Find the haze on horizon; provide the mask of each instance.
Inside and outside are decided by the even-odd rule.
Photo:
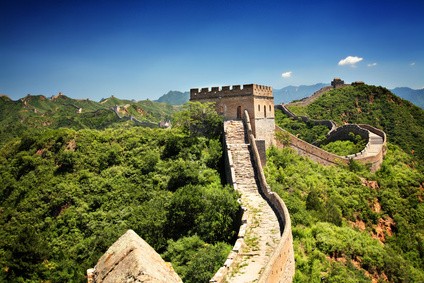
[[[28,94],[56,95],[59,91],[71,97],[97,100],[114,95],[121,98],[140,99],[156,99],[170,90],[186,91],[194,87],[257,83],[280,88],[290,85],[329,83],[333,77],[340,77],[347,82],[360,81],[390,88],[399,87],[424,88],[424,1],[396,1],[392,0],[360,1],[306,1],[212,1],[94,1],[39,1],[18,0],[0,2],[0,91],[15,100]]]

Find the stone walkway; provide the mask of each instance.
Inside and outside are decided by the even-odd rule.
[[[281,237],[279,223],[275,214],[269,205],[261,196],[258,191],[248,145],[245,143],[243,121],[226,121],[224,128],[226,132],[227,140],[227,145],[231,152],[233,159],[237,189],[241,194],[242,205],[247,208],[248,218],[248,228],[244,238],[245,242],[245,246],[242,251],[242,258],[234,269],[227,277],[227,281],[232,283],[243,282],[256,282],[276,247]]]
[[[362,158],[370,156],[374,156],[378,154],[378,153],[382,151],[383,143],[383,138],[371,132],[369,132],[369,145],[362,156],[361,155]]]

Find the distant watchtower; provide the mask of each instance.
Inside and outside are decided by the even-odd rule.
[[[232,120],[241,119],[245,109],[249,112],[250,120],[254,136],[258,140],[264,140],[266,147],[273,145],[275,124],[274,117],[274,100],[272,91],[272,87],[253,84],[241,85],[216,87],[199,89],[195,88],[190,90],[190,101],[209,102],[215,102],[217,112],[223,116],[225,120]]]
[[[331,83],[331,87],[332,85],[334,89],[340,88],[344,86],[345,86],[345,82],[339,78],[334,78],[332,82]]]

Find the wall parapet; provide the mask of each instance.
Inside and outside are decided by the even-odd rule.
[[[190,89],[190,100],[196,100],[218,98],[224,97],[241,96],[263,96],[272,97],[272,87],[262,85],[254,84],[246,84],[244,85],[222,86],[223,87],[200,88],[202,89],[196,88]]]
[[[363,164],[370,165],[371,172],[379,169],[387,150],[386,141],[386,135],[384,131],[366,124],[350,124],[337,127],[333,121],[328,120],[328,125],[333,125],[327,136],[326,140],[321,143],[331,142],[336,140],[349,138],[349,133],[352,132],[360,136],[367,141],[366,147],[359,152],[345,156],[339,156],[326,151],[297,137],[276,125],[275,127],[276,131],[284,132],[289,134],[291,144],[300,154],[305,155],[318,162],[325,165],[333,164],[337,165],[341,164],[348,165],[351,160],[355,160]],[[294,119],[299,119],[305,122],[307,121],[311,122],[315,121],[320,122],[326,121],[308,119],[309,117],[297,116],[283,105],[276,105],[275,108],[282,110],[285,114]],[[378,152],[374,152],[375,148],[375,144],[372,139],[370,132],[382,138],[383,143],[381,148]]]
[[[261,164],[261,160],[254,136],[252,130],[248,111],[244,111],[244,122],[246,125],[248,136],[254,162],[255,172],[256,170],[259,186],[259,190],[274,210],[280,223],[281,237],[280,241],[261,275],[258,282],[262,283],[269,282],[292,282],[294,276],[295,268],[293,245],[291,226],[291,222],[288,210],[284,202],[276,193],[272,192],[266,180],[264,172]]]
[[[209,281],[209,282],[214,283],[223,282],[226,277],[228,273],[238,262],[240,257],[240,253],[245,244],[244,243],[244,236],[248,228],[249,228],[248,215],[246,208],[241,207],[242,210],[241,223],[237,237],[237,239],[231,251],[228,255],[224,263]],[[224,136],[223,140],[224,152],[225,164],[226,180],[228,184],[231,184],[234,190],[238,192],[238,184],[237,186],[235,171],[233,159],[231,151],[227,143],[227,130],[224,122]],[[241,203],[241,199],[238,199],[238,202]]]
[[[369,142],[370,134],[369,136],[369,131],[363,128],[356,124],[348,124],[337,128],[332,131],[329,132],[326,139],[323,143],[333,142],[334,141],[342,139],[343,140],[349,139],[349,133],[354,133],[355,135],[359,135],[363,139]]]
[[[301,139],[292,134],[276,125],[276,132],[282,132],[288,134],[290,139],[290,143],[292,147],[296,148],[301,155],[306,155],[316,161],[322,164],[326,165],[330,164],[337,165],[347,165],[349,162],[349,158],[348,158],[331,153],[324,150]]]
[[[281,110],[285,114],[291,118],[300,120],[306,123],[308,122],[311,123],[315,125],[321,125],[326,126],[329,130],[328,134],[337,129],[337,126],[333,121],[329,120],[320,120],[310,119],[309,117],[303,116],[298,116],[296,115],[288,109],[285,105],[281,104],[277,105],[275,105],[275,108]]]

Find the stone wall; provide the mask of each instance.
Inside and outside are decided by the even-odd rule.
[[[331,86],[326,86],[328,87],[324,87],[319,90],[315,92],[310,96],[306,98],[303,98],[302,100],[290,103],[292,105],[306,106],[307,105],[311,103],[321,96],[323,94],[333,89],[333,87]]]
[[[327,135],[327,139],[320,144],[323,144],[338,140],[346,140],[350,138],[349,135],[350,132],[359,135],[364,139],[368,141],[364,149],[357,153],[346,156],[338,156],[328,152],[314,145],[308,143],[300,139],[277,126],[276,127],[276,131],[282,131],[290,135],[290,142],[293,148],[296,149],[299,154],[310,158],[315,161],[325,165],[349,164],[350,159],[356,160],[359,162],[370,166],[370,170],[374,172],[380,168],[387,150],[386,143],[386,134],[381,130],[366,124],[351,124],[338,127],[336,125],[333,121],[327,120],[315,120],[302,116],[297,116],[293,113],[284,105],[276,105],[275,108],[283,111],[285,114],[294,119],[298,119],[305,122],[310,122],[316,124],[324,125],[331,129]],[[370,132],[382,138],[383,142],[381,150],[377,152],[369,153],[376,148],[372,146],[372,140]]]
[[[365,129],[377,135],[382,137],[384,142],[383,151],[384,155],[386,153],[387,149],[386,145],[387,143],[387,138],[385,132],[382,130],[374,127],[370,125],[364,124],[359,124],[357,125],[364,129]]]
[[[339,156],[328,152],[303,140],[298,138],[292,134],[276,125],[275,132],[282,132],[288,134],[290,139],[290,145],[300,154],[298,155],[306,156],[319,163],[325,165],[346,165],[350,162],[348,158]]]
[[[335,129],[328,134],[326,140],[322,142],[324,144],[332,142],[339,140],[351,140],[350,133],[361,136],[361,138],[367,141],[369,140],[369,131],[355,124],[347,124],[349,125],[344,125]]]
[[[232,249],[228,255],[224,263],[214,275],[209,282],[218,283],[224,282],[225,279],[229,271],[233,269],[237,264],[239,260],[241,251],[244,246],[244,237],[245,233],[249,226],[248,218],[248,214],[246,210],[242,207],[241,225],[238,232],[237,239]],[[225,165],[226,179],[227,183],[231,185],[235,191],[238,191],[238,186],[236,181],[236,177],[232,154],[230,149],[227,144],[227,130],[224,122],[224,132],[223,145],[224,159]],[[240,198],[238,201],[240,202]]]
[[[333,131],[337,128],[336,124],[333,121],[329,120],[315,120],[305,116],[298,116],[291,112],[285,105],[281,104],[277,105],[275,105],[275,109],[281,110],[285,114],[291,118],[297,119],[306,123],[311,123],[315,125],[321,125],[325,126],[329,129],[329,133]]]
[[[288,210],[283,200],[275,193],[271,191],[266,181],[263,169],[261,163],[260,155],[256,143],[254,135],[253,136],[248,112],[245,110],[245,120],[249,142],[251,146],[252,154],[254,160],[256,173],[258,178],[259,188],[264,197],[269,203],[275,212],[281,225],[282,235],[277,248],[274,252],[264,270],[259,280],[260,283],[271,282],[292,282],[294,276],[295,268],[293,245],[291,226],[291,222]]]
[[[246,84],[242,86],[238,85],[207,88],[194,88],[190,90],[190,100],[212,99],[216,99],[226,97],[240,97],[245,95],[248,96],[255,92],[259,96],[272,97],[272,87],[253,84]]]
[[[275,126],[274,117],[274,99],[271,87],[254,84],[247,84],[242,86],[238,85],[207,88],[195,88],[190,90],[190,101],[209,102],[214,102],[218,113],[224,116],[225,120],[241,120],[245,109],[251,114],[251,121],[252,129],[256,139],[265,140],[267,148],[274,142],[273,130]]]

